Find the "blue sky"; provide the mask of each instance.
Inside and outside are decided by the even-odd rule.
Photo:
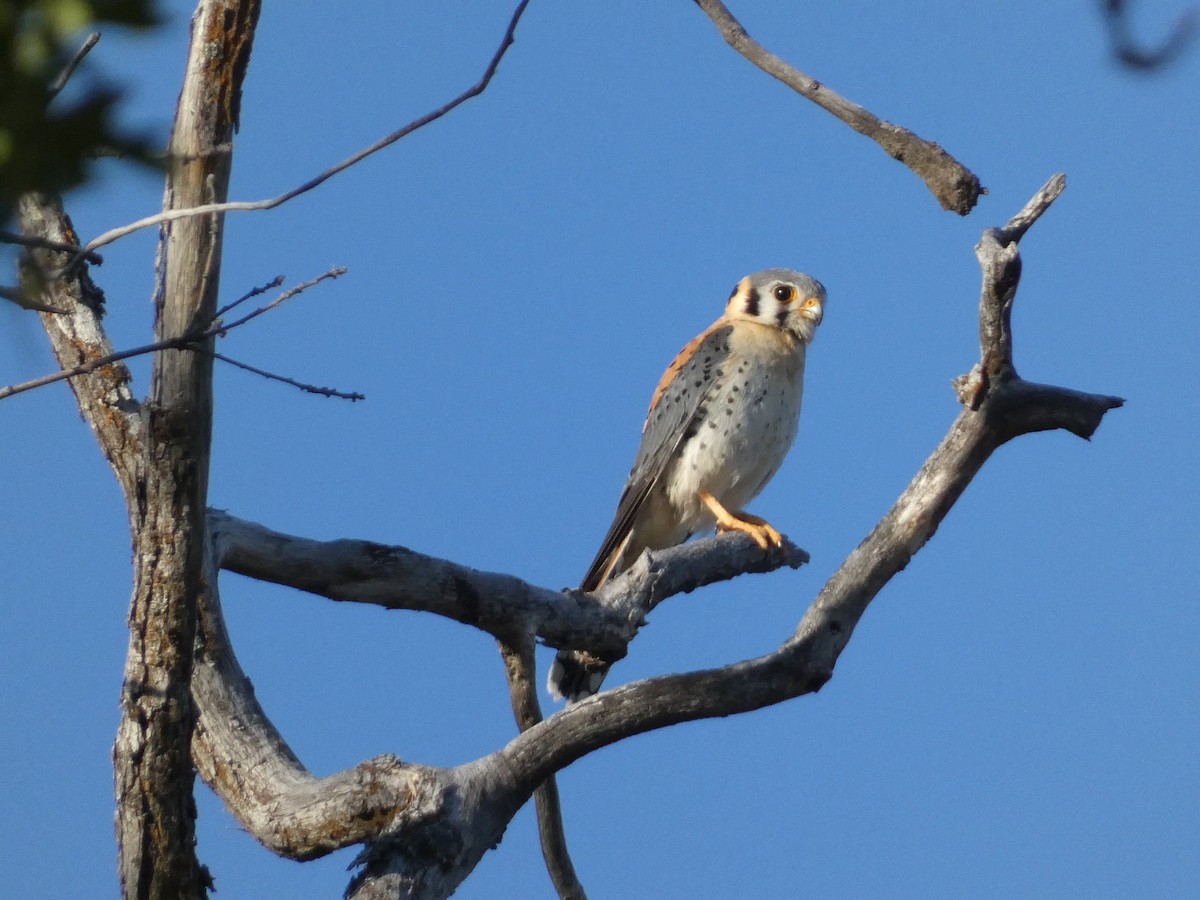
[[[1191,384],[1200,332],[1197,238],[1200,46],[1161,74],[1134,74],[1113,62],[1094,4],[843,4],[733,3],[732,10],[767,47],[874,112],[943,144],[991,190],[967,219],[941,211],[917,179],[877,148],[736,56],[692,3],[534,3],[490,90],[450,116],[277,211],[229,217],[222,283],[226,301],[280,273],[297,282],[340,264],[351,271],[225,339],[223,353],[302,380],[366,393],[365,404],[320,399],[220,367],[210,502],[237,515],[308,537],[369,537],[557,588],[578,582],[610,521],[654,382],[680,346],[712,320],[740,276],[771,265],[798,268],[822,279],[830,293],[825,322],[810,355],[801,437],[780,474],[752,507],[813,554],[810,567],[715,587],[664,604],[609,683],[757,656],[785,639],[820,586],[888,508],[957,415],[950,381],[977,359],[975,244],[983,227],[1004,223],[1053,172],[1067,172],[1068,190],[1027,236],[1015,313],[1016,365],[1024,377],[1128,398],[1088,444],[1066,434],[1029,435],[998,451],[921,554],[879,595],[822,693],[747,716],[668,729],[593,754],[560,775],[568,834],[581,878],[593,897],[1187,896],[1200,885],[1200,750],[1197,399]],[[5,591],[0,610],[0,790],[0,880],[11,897],[107,896],[115,887],[110,756],[125,643],[131,553],[121,494],[63,385],[0,402]],[[513,732],[500,660],[489,637],[431,616],[350,607],[226,575],[222,592],[237,651],[266,708],[311,771],[324,775],[384,751],[439,766],[465,762],[504,744]],[[231,197],[251,200],[280,193],[453,96],[479,77],[509,18],[508,4],[294,3],[265,9],[246,88]],[[338,896],[354,849],[302,866],[259,849],[201,785],[199,848],[223,899]],[[166,134],[187,42],[184,17],[151,38],[108,33],[88,61],[129,88],[128,121]],[[108,294],[110,336],[119,347],[148,341],[155,236],[147,231],[108,248],[95,277]],[[552,897],[526,809],[459,892],[465,898]],[[66,203],[85,239],[157,209],[161,185],[116,163]],[[53,368],[35,317],[0,305],[0,385]],[[1149,40],[1164,33],[1180,4],[1139,4],[1137,30]],[[70,864],[46,862],[66,840]],[[132,362],[143,393],[149,362]]]

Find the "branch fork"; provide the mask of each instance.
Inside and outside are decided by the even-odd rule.
[[[633,735],[681,722],[749,711],[819,690],[832,676],[837,661],[870,602],[922,547],[992,451],[1019,434],[1059,427],[1087,437],[1120,399],[1025,382],[1012,365],[1011,307],[1020,275],[1019,240],[1063,189],[1061,176],[1053,180],[1006,226],[985,232],[977,250],[983,275],[980,303],[981,362],[960,382],[967,406],[891,510],[823,587],[790,638],[772,653],[716,669],[655,677],[602,692],[542,719],[532,684],[532,634],[555,647],[584,649],[616,659],[650,611],[663,599],[739,573],[802,564],[808,556],[790,544],[780,554],[762,554],[745,535],[723,535],[648,555],[597,595],[542,590],[505,575],[482,573],[406,550],[350,541],[321,544],[278,534],[218,512],[210,513],[216,565],[340,599],[435,611],[491,632],[502,642],[520,734],[490,756],[450,770],[398,764],[388,773],[388,796],[414,798],[423,813],[397,808],[387,828],[340,830],[340,842],[368,844],[349,896],[447,896],[500,837],[507,820],[537,791],[544,821],[558,809],[545,795],[555,772],[594,750]],[[317,838],[353,813],[359,821],[381,821],[360,790],[346,792],[347,779],[312,781],[270,726],[237,668],[226,640],[212,639],[198,658],[197,705],[202,713],[197,767],[248,829],[262,838],[262,796],[272,797],[271,809],[292,808],[288,784],[303,783],[309,811],[324,808],[327,814],[304,844],[293,827],[289,855],[326,852],[330,845]],[[583,896],[564,846],[545,850],[561,896]],[[203,618],[206,634],[222,634],[213,572]],[[257,759],[254,775],[275,781],[270,791],[254,790],[231,774]],[[561,838],[561,824],[550,818],[550,834]],[[430,882],[431,866],[442,874]]]
[[[307,860],[355,843],[366,845],[349,896],[447,897],[501,837],[510,818],[536,793],[544,815],[553,774],[593,750],[643,732],[686,721],[749,711],[819,690],[828,681],[858,622],[879,590],[919,551],[992,451],[1019,434],[1061,427],[1086,438],[1121,399],[1026,382],[1012,364],[1011,307],[1020,277],[1019,241],[1063,189],[1056,177],[1005,227],[985,231],[977,249],[982,272],[979,365],[956,382],[965,408],[894,506],[823,587],[788,640],[766,655],[710,670],[657,677],[617,687],[542,718],[532,688],[532,640],[618,658],[652,609],[668,597],[739,574],[802,564],[808,555],[791,545],[765,555],[744,535],[716,536],[645,556],[594,596],[535,587],[509,575],[481,572],[405,549],[361,541],[319,542],[281,534],[215,510],[208,513],[209,551],[206,555],[191,687],[197,722],[191,748],[196,769],[252,834],[278,855]],[[322,779],[309,774],[262,709],[232,650],[221,614],[218,573],[221,568],[343,601],[431,611],[487,631],[502,642],[521,733],[489,756],[445,770],[381,756]],[[120,361],[71,379],[79,401],[128,493],[136,489],[138,473],[128,448],[142,445],[147,427]],[[43,317],[63,365],[110,355],[95,303],[73,293],[81,278],[47,285],[46,299],[70,313]],[[30,201],[21,206],[27,231],[65,242],[69,229],[60,210]],[[564,851],[546,854],[562,896],[584,896]]]

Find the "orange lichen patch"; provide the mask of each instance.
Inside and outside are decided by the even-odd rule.
[[[63,232],[61,243],[67,244],[80,245],[80,241],[71,221],[69,217],[64,213],[61,219],[61,224]]]
[[[260,10],[259,0],[242,0],[232,4],[221,14],[209,18],[205,39],[209,46],[218,50],[208,55],[208,68],[207,83],[217,88],[221,114],[212,124],[217,142],[228,140],[228,136],[239,127],[241,87],[250,56],[254,33]]]

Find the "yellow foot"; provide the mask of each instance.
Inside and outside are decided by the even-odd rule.
[[[777,530],[762,518],[742,512],[735,514],[729,512],[713,495],[702,491],[698,496],[710,510],[716,519],[718,532],[738,531],[748,535],[764,550],[783,545],[783,537]]]

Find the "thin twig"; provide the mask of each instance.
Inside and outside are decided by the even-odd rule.
[[[271,380],[282,382],[298,388],[303,391],[328,397],[358,401],[366,399],[366,395],[358,392],[344,392],[331,388],[317,386],[302,382],[255,367],[222,354],[202,347],[194,347],[197,351],[205,353],[216,359]]]
[[[334,279],[343,275],[348,271],[346,267],[335,267],[314,278],[300,284],[284,292],[271,302],[232,322],[224,325],[215,319],[211,331],[215,334],[223,334],[231,329],[236,328],[278,307],[288,300],[323,281],[329,279]]]
[[[245,294],[225,306],[218,309],[214,316],[214,320],[218,320],[224,315],[242,303],[254,297],[262,294],[270,290],[281,286],[284,280],[284,276],[280,275],[275,277],[272,281],[264,285],[253,288]]]
[[[100,32],[93,32],[88,36],[80,47],[47,89],[49,98],[52,99],[60,93],[84,58],[99,41],[101,37]]]
[[[15,385],[0,388],[0,400],[21,393],[92,372],[116,362],[166,349],[186,349],[201,350],[199,343],[211,337],[223,336],[228,332],[275,308],[310,287],[324,280],[337,277],[348,271],[343,267],[337,267],[287,291],[270,303],[239,319],[227,324],[215,321],[205,328],[194,329],[176,337],[113,353],[80,365]],[[291,383],[304,390],[354,400],[365,399],[365,395],[357,394],[352,395],[300,383],[259,371],[262,375]],[[222,358],[226,361],[244,368],[251,368],[244,364]]]
[[[167,210],[106,232],[85,245],[84,251],[89,251],[113,242],[139,230],[178,219],[216,213],[269,210],[277,207],[317,187],[330,178],[421,128],[439,119],[466,101],[480,94],[487,88],[508,48],[514,41],[515,31],[529,0],[521,0],[512,16],[500,45],[479,81],[454,99],[435,110],[411,122],[293,189],[272,198],[255,201],[237,201],[209,204],[183,209]],[[79,261],[73,258],[63,269],[63,273],[69,272]]]
[[[35,236],[29,236],[0,230],[0,243],[8,243],[35,249],[42,249],[77,254],[81,253],[81,248],[76,244],[70,244],[62,243]],[[82,259],[94,265],[103,265],[103,259],[99,254],[89,251],[82,251]]]
[[[18,384],[0,388],[0,400],[50,384],[87,374],[119,361],[165,349],[182,349],[191,343],[204,337],[203,332],[183,335],[173,339],[156,342],[130,349],[116,352],[80,365]]]
[[[922,179],[944,209],[966,216],[974,207],[980,195],[986,192],[975,175],[935,143],[923,139],[906,129],[880,119],[864,108],[848,100],[768,51],[754,40],[720,0],[694,0],[716,26],[728,44],[752,63],[830,113],[858,132],[874,140],[893,158],[903,163]]]

